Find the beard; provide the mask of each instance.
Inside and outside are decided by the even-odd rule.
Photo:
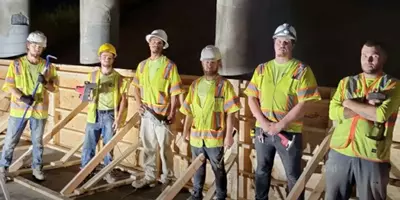
[[[204,71],[204,75],[209,76],[214,76],[218,74],[218,70],[212,71],[211,70],[209,71],[202,70]]]
[[[368,67],[363,67],[363,69],[362,69],[364,73],[369,74],[377,74],[381,72],[382,68],[381,66],[366,66]]]

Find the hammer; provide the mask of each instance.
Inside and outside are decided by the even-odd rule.
[[[221,159],[217,165],[218,168],[221,168],[222,167],[222,163],[224,160],[224,156],[226,153],[226,151],[230,148],[226,148],[223,153],[223,155]],[[237,131],[236,130],[235,128],[232,134],[232,137],[234,137]],[[221,148],[221,152],[222,150],[224,148]]]

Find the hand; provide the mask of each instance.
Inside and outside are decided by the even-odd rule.
[[[191,141],[190,140],[190,134],[191,133],[187,132],[186,133],[185,132],[183,136],[185,140],[187,142]]]
[[[348,99],[346,99],[342,102],[342,106],[348,108],[350,107],[348,107],[350,102],[352,101]]]
[[[119,120],[120,122],[119,118],[118,118],[114,120],[112,127],[115,132],[119,129]]]
[[[143,116],[143,115],[145,111],[144,104],[140,103],[139,102],[138,111],[141,116]]]
[[[267,133],[270,128],[270,127],[272,124],[272,122],[268,122],[264,123],[261,123],[261,127],[263,131],[263,132]]]
[[[42,84],[42,85],[46,85],[47,83],[46,79],[45,79],[44,75],[40,74],[39,74],[38,78],[38,82]]]
[[[22,95],[20,98],[21,101],[30,106],[34,103],[34,98],[30,95]]]
[[[175,118],[176,112],[172,110],[171,111],[169,115],[168,115],[167,119],[171,125],[172,123],[173,125]]]
[[[232,136],[233,135],[228,134],[230,135],[227,134],[224,140],[224,145],[226,148],[230,148],[233,144],[234,140]]]
[[[268,133],[268,134],[273,135],[280,133],[286,126],[283,122],[279,122],[277,123],[273,123],[270,127]]]
[[[380,104],[383,102],[379,100],[368,100],[368,104],[375,106]]]

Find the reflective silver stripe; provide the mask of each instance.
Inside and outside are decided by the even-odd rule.
[[[222,91],[224,84],[225,79],[224,81],[221,77],[220,80],[219,79],[217,85],[216,90],[215,97],[219,97],[217,98],[223,97],[222,95]]]
[[[15,102],[11,102],[10,108],[13,109],[21,110],[25,110],[29,106],[22,102],[17,103]],[[42,103],[37,103],[33,105],[31,109],[39,111],[46,111],[48,110],[48,106]]]
[[[303,63],[299,63],[298,68],[295,72],[298,72],[292,76],[294,77],[292,78],[299,80],[303,74],[304,70],[305,72],[306,67]]]
[[[219,138],[219,139],[223,138],[224,132],[225,131],[219,131],[215,133],[213,133],[210,131],[192,131],[191,133],[191,137],[195,137],[197,138],[201,137],[212,138]]]
[[[166,67],[166,70],[165,70],[163,75],[164,79],[168,79],[170,73],[173,65],[171,61],[168,61],[168,63]]]
[[[263,74],[264,72],[265,65],[264,64],[260,64],[259,67],[259,74]]]
[[[20,75],[21,73],[21,61],[20,63],[19,59],[15,59],[17,60],[14,60],[14,65],[15,73],[16,75]]]
[[[97,76],[96,78],[98,70],[94,71],[93,71],[91,75],[91,79],[92,83],[97,83]]]
[[[224,105],[224,109],[225,111],[230,108],[235,104],[239,104],[240,102],[240,98],[238,97],[234,97],[234,98],[230,100],[225,104]]]
[[[145,64],[146,64],[147,60],[147,59],[143,61],[140,63],[140,73],[143,73]]]
[[[346,99],[352,99],[357,89],[357,83],[359,79],[358,75],[356,76],[350,77],[349,76],[348,81],[346,89]]]

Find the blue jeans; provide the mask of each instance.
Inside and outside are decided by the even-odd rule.
[[[36,119],[32,117],[28,119],[25,119],[20,131],[18,131],[18,128],[20,121],[23,118],[18,118],[10,116],[8,121],[7,134],[6,132],[5,142],[3,148],[0,162],[0,166],[7,168],[9,167],[12,161],[13,157],[14,150],[19,141],[22,134],[27,124],[29,119],[30,125],[31,135],[31,139],[33,147],[32,154],[33,159],[32,160],[32,168],[37,169],[42,169],[43,143],[43,138],[44,130],[47,119]]]
[[[355,183],[358,194],[358,198],[364,200],[385,200],[387,193],[387,186],[389,182],[390,162],[382,163],[370,161],[356,157],[350,157],[342,154],[334,150],[330,150],[326,166],[326,181],[325,200],[348,200],[352,193],[352,187]]]
[[[256,185],[255,192],[256,192],[255,197],[256,200],[268,200],[268,195],[270,187],[271,179],[271,174],[273,166],[274,161],[275,153],[278,152],[283,164],[287,178],[289,191],[293,188],[296,182],[300,176],[302,171],[301,167],[302,149],[302,134],[296,133],[291,133],[282,131],[281,133],[286,137],[293,142],[291,146],[288,151],[280,142],[280,138],[276,135],[272,136],[267,134],[264,138],[264,143],[259,142],[258,137],[263,131],[262,129],[257,127],[256,130],[255,147],[256,151],[257,165],[255,176],[255,181]],[[303,200],[304,198],[304,190],[298,199]]]
[[[96,151],[96,147],[101,135],[103,138],[103,144],[106,145],[110,141],[113,136],[114,132],[112,126],[114,122],[114,110],[107,111],[97,111],[96,123],[87,123],[86,127],[83,147],[81,159],[81,168],[85,167],[95,155]],[[112,162],[112,157],[111,153],[107,153],[104,159],[104,165],[107,165]]]
[[[227,177],[223,160],[218,168],[219,162],[223,159],[224,147],[208,148],[204,146],[200,148],[195,147],[191,146],[192,156],[193,161],[199,154],[203,153],[206,158],[210,161],[215,177],[216,195],[217,200],[225,200],[227,196]],[[202,193],[206,175],[206,161],[201,166],[196,172],[194,176],[194,185],[192,197],[195,200],[202,200]]]

